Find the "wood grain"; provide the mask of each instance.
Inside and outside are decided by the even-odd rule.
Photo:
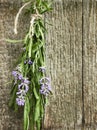
[[[83,68],[84,74],[83,72],[84,92],[84,102],[85,120],[85,125],[88,127],[92,126],[91,130],[96,130],[97,128],[97,37],[96,31],[97,33],[97,2],[94,0],[87,0],[89,1],[84,1],[83,8],[83,17],[84,15],[83,24]]]
[[[47,55],[46,60],[47,58],[47,64],[48,72],[51,78],[52,82],[52,86],[54,93],[52,97],[50,99],[50,103],[48,107],[46,108],[45,125],[45,130],[74,130],[78,128],[78,126],[82,124],[82,4],[79,2],[73,0],[73,1],[69,2],[65,0],[64,2],[64,0],[59,2],[57,1],[53,1],[53,11],[50,13],[46,15],[46,20],[50,21],[51,22],[53,26],[51,26],[47,25],[48,33],[46,37],[47,41],[46,48]]]
[[[12,76],[11,74],[14,67],[14,64],[16,61],[21,52],[21,44],[15,44],[7,43],[2,39],[8,39],[6,38],[13,39],[20,39],[24,36],[25,32],[23,28],[24,25],[27,25],[27,20],[29,19],[24,19],[27,17],[21,17],[20,16],[21,20],[19,20],[20,25],[18,26],[21,27],[17,30],[19,30],[19,35],[15,36],[13,31],[14,25],[14,19],[19,8],[20,4],[18,2],[16,6],[18,8],[13,8],[15,5],[8,8],[9,7],[4,5],[6,4],[2,4],[2,8],[1,8],[0,9],[0,130],[23,130],[22,123],[23,125],[23,117],[22,119],[23,111],[21,110],[19,110],[19,113],[15,113],[13,110],[9,109],[8,102],[9,104],[10,93],[12,85],[11,84],[12,80]],[[0,8],[1,6],[0,4]]]
[[[46,106],[45,115],[44,126],[44,130],[97,130],[97,70],[97,12],[97,0],[53,0],[53,11],[45,15],[45,21],[48,22],[48,21],[53,25],[51,26],[46,24],[46,28],[49,30],[46,36],[46,54],[47,74],[51,79],[52,83],[53,95],[50,97],[48,106]],[[21,52],[20,47],[22,45],[14,45],[6,43],[2,41],[3,38],[20,39],[24,36],[25,32],[28,27],[27,21],[29,22],[31,16],[25,16],[22,13],[19,27],[19,35],[17,36],[13,35],[13,31],[14,19],[16,14],[18,10],[21,5],[20,1],[12,0],[14,1],[8,0],[1,0],[0,3],[0,91],[1,89],[0,96],[0,130],[22,130],[21,124],[22,114],[15,116],[17,115],[8,109],[8,105],[9,95],[11,84],[7,84],[11,77],[11,72],[13,67],[13,63],[14,63],[18,56],[19,52]],[[26,28],[24,29],[24,24]]]

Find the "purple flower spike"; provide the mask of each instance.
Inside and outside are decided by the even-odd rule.
[[[19,81],[20,80],[24,79],[23,78],[23,77],[20,73],[18,76]]]
[[[48,84],[44,84],[42,85],[41,86],[40,93],[46,96],[48,96],[48,95],[51,91],[51,86]]]
[[[43,95],[48,96],[49,92],[50,91],[46,91],[40,90],[40,93]]]
[[[25,99],[21,97],[19,98],[20,97],[16,98],[16,103],[20,106],[24,106],[25,102]]]
[[[22,90],[20,89],[25,90],[26,93],[29,89],[29,86],[27,84],[23,83],[21,83],[18,87],[19,90]]]
[[[29,66],[30,65],[34,64],[33,63],[30,58],[28,61]]]
[[[30,82],[28,79],[24,79],[24,83],[27,84],[31,83]]]
[[[15,78],[17,75],[17,71],[12,71],[12,74]]]

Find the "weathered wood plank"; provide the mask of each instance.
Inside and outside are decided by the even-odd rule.
[[[54,8],[52,12],[46,15],[46,20],[49,20],[53,26],[47,25],[48,33],[46,37],[47,41],[46,52],[47,52],[46,56],[47,62],[48,73],[52,80],[52,84],[54,95],[50,99],[50,104],[46,107],[45,124],[45,130],[82,130],[82,116],[85,116],[85,126],[84,130],[97,130],[97,82],[96,84],[97,73],[96,69],[97,65],[97,54],[96,50],[97,50],[96,38],[97,26],[96,28],[97,20],[97,4],[96,0],[91,0],[83,1],[83,22],[82,19],[82,0],[69,0],[71,1],[65,0],[53,0],[53,6]],[[1,91],[0,96],[0,101],[1,99],[0,105],[3,108],[0,108],[0,130],[7,129],[14,130],[21,130],[20,124],[22,123],[17,116],[14,120],[15,115],[9,111],[7,106],[8,102],[8,98],[3,95],[9,96],[9,87],[5,84],[9,81],[9,77],[11,73],[12,65],[14,61],[18,55],[19,46],[9,45],[5,44],[0,41],[0,63],[1,61],[0,68],[0,87]],[[0,39],[8,37],[12,38],[16,37],[13,34],[13,24],[15,15],[17,11],[12,8],[15,6],[5,8],[3,3],[2,6],[2,10],[0,7]],[[26,20],[22,20],[20,22],[21,28],[20,32],[21,36],[16,38],[20,38],[24,35],[23,31],[23,26],[26,22]],[[84,89],[84,102],[82,100],[82,86]],[[83,102],[84,104],[84,111],[85,115],[82,114],[82,110]],[[5,0],[5,2],[12,2],[9,0],[9,1]],[[4,2],[4,1],[0,1],[0,2]],[[25,23],[21,22],[25,21]],[[83,44],[83,49],[82,47]],[[82,57],[83,54],[83,59]]]
[[[11,39],[15,38],[16,39],[20,39],[22,38],[24,34],[24,30],[27,30],[22,28],[24,27],[22,26],[27,25],[27,19],[23,16],[24,17],[20,17],[19,23],[20,30],[18,27],[19,35],[15,36],[13,31],[14,23],[14,19],[16,14],[18,10],[13,9],[12,7],[9,9],[4,7],[4,9],[3,7],[1,12],[1,7],[0,10],[0,130],[23,130],[22,123],[23,123],[22,116],[23,114],[21,110],[20,109],[19,113],[15,113],[13,110],[9,109],[8,104],[10,96],[11,85],[12,84],[8,82],[11,82],[11,72],[13,68],[14,64],[18,57],[21,52],[20,46],[22,45],[17,44],[16,46],[15,44],[5,43],[4,39],[7,38],[11,38]],[[13,10],[10,10],[11,8]]]
[[[83,1],[83,18],[84,16],[83,25],[83,57],[83,72],[84,79],[83,77],[84,93],[84,103],[85,121],[85,125],[92,126],[90,125],[95,126],[94,129],[95,130],[97,129],[97,125],[96,127],[97,121],[97,42],[97,23],[97,2],[94,0],[86,0],[88,1]]]
[[[50,98],[50,103],[48,107],[46,108],[45,123],[45,130],[74,130],[78,128],[77,126],[82,124],[82,3],[73,0],[71,3],[67,0],[63,0],[59,2],[54,2],[53,5],[54,8],[52,12],[46,15],[46,19],[47,19],[54,25],[52,26],[47,25],[48,31],[47,38],[46,36],[47,42],[46,50],[47,54],[46,60],[47,58],[47,64],[48,72],[52,80],[52,86],[54,91],[54,95]]]

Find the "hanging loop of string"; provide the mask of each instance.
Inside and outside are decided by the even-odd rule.
[[[18,24],[18,20],[21,13],[24,8],[31,3],[31,1],[26,3],[19,9],[19,10],[16,16],[14,24],[14,33],[17,34],[18,33],[17,28]]]

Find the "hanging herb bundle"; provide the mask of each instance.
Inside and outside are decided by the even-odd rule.
[[[45,56],[45,40],[44,35],[46,30],[44,25],[44,21],[43,14],[46,12],[51,10],[51,4],[44,0],[27,0],[27,4],[26,2],[20,9],[16,17],[15,24],[15,33],[17,33],[17,24],[18,18],[22,10],[25,6],[29,5],[29,9],[27,10],[31,13],[31,17],[30,26],[28,32],[25,37],[23,41],[23,45],[24,49],[23,48],[22,56],[20,56],[19,61],[16,67],[12,73],[13,77],[14,77],[13,81],[13,85],[11,93],[11,99],[9,105],[16,110],[18,110],[19,107],[23,107],[24,111],[24,130],[39,130],[41,129],[41,125],[44,114],[44,112],[47,96],[52,93],[51,90],[51,85],[50,80],[47,76],[46,78]]]

